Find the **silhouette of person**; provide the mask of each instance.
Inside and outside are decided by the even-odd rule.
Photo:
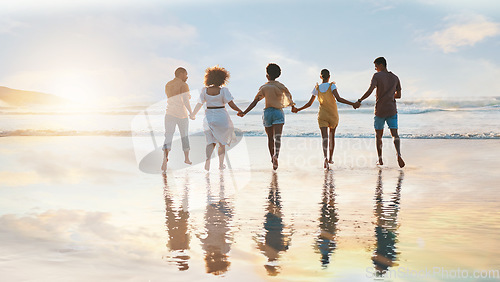
[[[230,227],[230,222],[233,216],[233,210],[225,195],[224,176],[223,172],[220,173],[220,188],[218,197],[213,196],[210,181],[209,175],[206,176],[207,202],[205,216],[205,230],[206,234],[200,238],[205,255],[206,272],[216,275],[221,275],[228,271],[228,268],[230,264],[228,254],[231,248]]]
[[[321,207],[321,214],[319,221],[320,234],[316,240],[316,247],[321,255],[321,260],[322,267],[327,267],[330,261],[330,256],[336,248],[336,227],[338,220],[337,210],[335,206],[335,188],[333,176],[333,170],[325,170],[322,198]]]
[[[262,239],[258,241],[258,249],[269,259],[265,266],[269,276],[275,276],[279,274],[279,268],[278,261],[281,252],[284,252],[288,250],[290,243],[290,236],[284,233],[285,225],[283,221],[281,198],[279,189],[277,173],[273,171],[272,180],[269,188],[267,212],[265,216],[264,228],[265,232]]]
[[[397,253],[396,245],[398,232],[397,233],[398,225],[397,218],[400,207],[401,189],[402,183],[404,176],[404,172],[401,170],[398,180],[395,192],[391,194],[390,201],[388,206],[384,206],[383,194],[382,171],[380,168],[379,171],[377,185],[374,199],[375,201],[374,212],[376,219],[375,235],[376,239],[376,247],[372,256],[372,260],[376,271],[376,276],[383,276],[391,266],[396,265]]]
[[[173,197],[169,185],[166,174],[163,174],[164,188],[164,194],[166,209],[166,224],[168,235],[168,241],[167,246],[171,253],[173,253],[173,261],[177,263],[179,271],[183,271],[189,269],[189,265],[188,262],[190,257],[187,252],[189,249],[190,237],[188,229],[189,212],[188,208],[189,186],[187,180],[188,178],[186,174],[186,181],[183,194],[182,203],[180,207],[175,206]]]

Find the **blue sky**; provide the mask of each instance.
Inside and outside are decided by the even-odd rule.
[[[401,78],[404,100],[469,98],[481,96],[500,96],[500,1],[424,0],[396,1],[385,0],[329,1],[122,1],[58,1],[19,0],[13,3],[0,3],[0,61],[0,85],[20,89],[46,92],[84,102],[120,105],[141,101],[157,101],[164,98],[164,84],[171,79],[176,66],[188,68],[190,89],[201,89],[204,71],[207,67],[219,64],[232,72],[228,87],[237,100],[252,100],[260,84],[265,83],[265,66],[270,62],[278,63],[282,68],[282,76],[278,79],[288,86],[296,100],[307,100],[322,68],[329,68],[342,96],[353,100],[359,98],[367,88],[374,70],[372,61],[380,55],[388,59],[388,68]]]

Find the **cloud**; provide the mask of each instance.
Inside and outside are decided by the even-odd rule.
[[[16,29],[27,26],[26,24],[20,21],[13,20],[8,18],[0,18],[0,34],[14,34]]]
[[[458,51],[458,48],[464,46],[473,46],[477,43],[489,37],[493,37],[500,34],[500,23],[494,22],[481,15],[473,15],[469,16],[459,15],[445,18],[446,28],[435,32],[430,36],[428,38],[431,44],[437,46],[445,53],[449,53]]]
[[[0,171],[0,185],[4,186],[24,186],[34,184],[46,183],[46,179],[38,174],[34,171],[26,171],[22,172],[16,171]]]

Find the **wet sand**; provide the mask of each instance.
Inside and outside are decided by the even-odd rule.
[[[323,171],[320,138],[284,138],[279,169],[273,173],[265,137],[245,137],[228,154],[231,169],[219,172],[215,161],[209,174],[203,171],[203,163],[197,162],[192,166],[171,168],[166,175],[142,172],[138,167],[142,156],[133,150],[148,141],[123,137],[0,137],[0,208],[0,238],[2,242],[0,269],[3,278],[13,281],[33,280],[40,281],[177,281],[218,279],[248,281],[271,280],[289,281],[334,280],[373,280],[377,274],[385,273],[384,278],[395,280],[439,280],[456,277],[458,269],[468,271],[472,281],[473,271],[499,270],[500,220],[500,174],[500,140],[402,140],[402,149],[408,167],[398,169],[391,139],[384,139],[385,166],[377,168],[374,139],[337,139],[335,161],[331,171]],[[193,139],[193,146],[201,146],[202,141]]]

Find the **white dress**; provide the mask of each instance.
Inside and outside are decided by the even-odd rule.
[[[205,112],[205,116],[203,124],[207,142],[208,144],[215,143],[219,143],[223,145],[230,145],[230,144],[234,137],[234,126],[225,107],[226,104],[234,99],[228,89],[222,86],[218,95],[207,95],[207,88],[203,88],[200,95],[200,99],[199,103],[206,105]],[[210,107],[221,107],[223,108],[210,109]]]

